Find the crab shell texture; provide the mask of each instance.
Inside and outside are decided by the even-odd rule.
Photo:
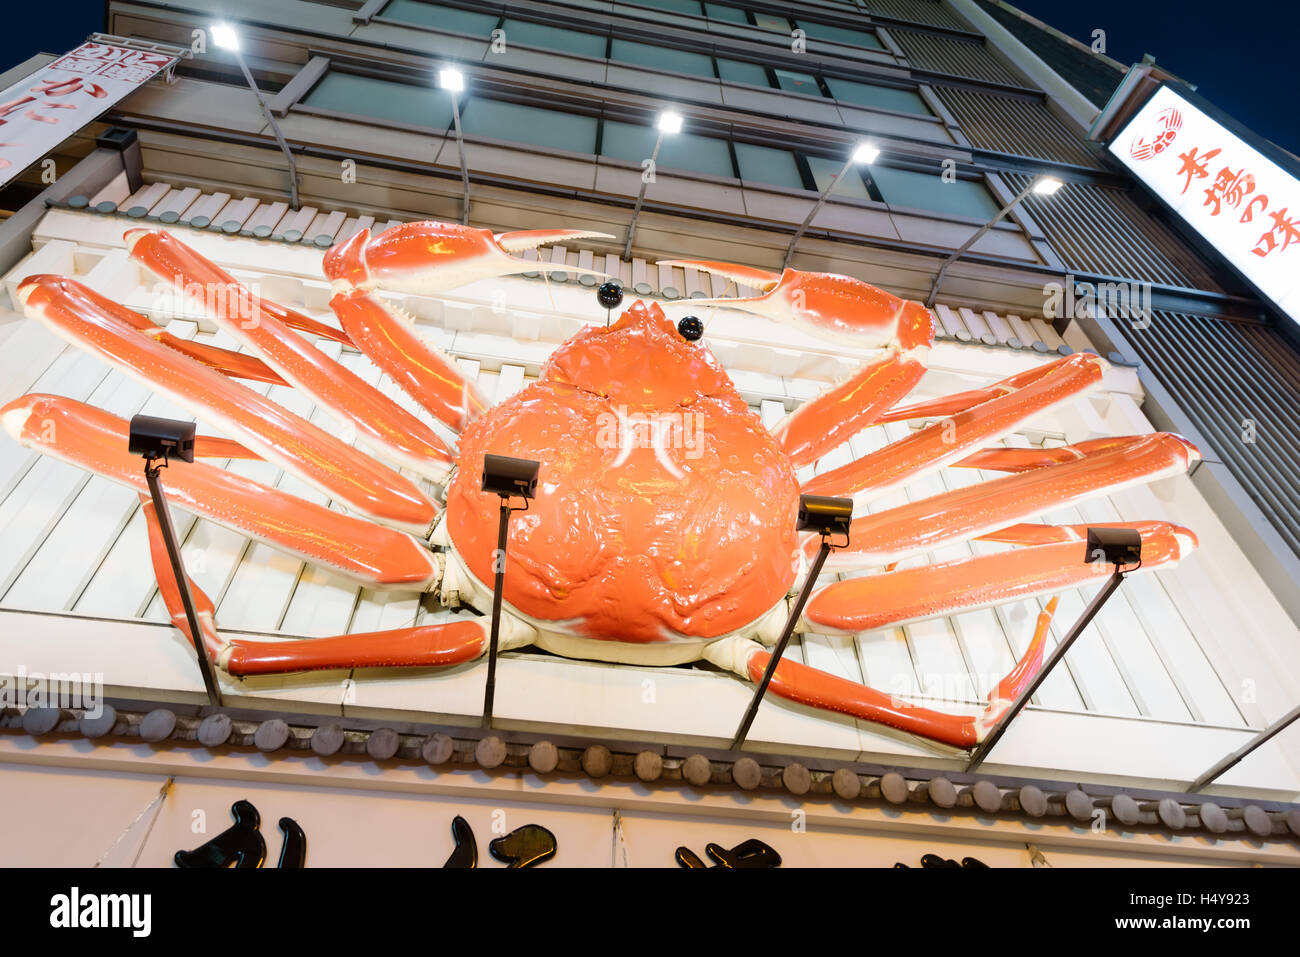
[[[479,487],[485,452],[540,461],[537,497],[512,517],[503,598],[514,610],[554,633],[630,643],[706,640],[747,628],[785,598],[796,576],[798,484],[790,460],[745,403],[709,349],[683,339],[658,306],[637,302],[610,327],[589,327],[555,350],[538,380],[479,419],[461,435],[457,472],[448,489],[446,520],[452,546],[479,582],[492,582],[500,500]]]

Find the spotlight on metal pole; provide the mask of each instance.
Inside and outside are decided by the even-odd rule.
[[[298,179],[296,162],[275,118],[264,99],[243,57],[239,35],[233,27],[226,23],[217,23],[210,26],[210,35],[215,46],[232,53],[259,105],[287,161],[290,181],[290,205],[293,210],[299,209]]]
[[[501,607],[506,556],[509,513],[514,510],[527,510],[527,502],[535,497],[540,462],[491,454],[484,457],[481,485],[483,491],[500,496],[499,531],[497,549],[494,555],[495,574],[489,648],[489,657],[482,725],[491,728],[495,687],[496,663],[498,653]],[[509,499],[513,497],[523,498],[526,503],[522,509],[509,507]]]
[[[468,176],[460,114],[459,99],[465,85],[464,74],[453,66],[439,69],[438,80],[440,88],[447,90],[451,98],[454,129],[457,142],[463,189],[462,215],[461,224],[466,226],[469,222],[470,200],[470,186]]]
[[[997,214],[973,234],[944,260],[936,274],[930,291],[925,302],[927,308],[932,307],[948,268],[973,246],[1014,208],[1031,193],[1046,197],[1054,195],[1064,183],[1053,177],[1044,175],[1036,178],[999,210]]]
[[[628,259],[631,254],[632,245],[640,212],[648,183],[647,173],[651,176],[655,175],[655,166],[665,135],[674,135],[682,131],[683,119],[681,115],[672,110],[664,110],[656,119],[657,138],[649,162],[649,169],[642,172],[641,183],[628,231],[623,254],[623,259]]]
[[[879,157],[880,151],[871,141],[862,141],[857,144],[839,172],[828,183],[789,242],[782,264],[782,271],[788,266],[792,258],[797,244],[818,213],[827,201],[831,192],[855,164],[870,165]]]
[[[730,747],[733,752],[742,747],[758,709],[828,556],[833,547],[844,547],[848,545],[853,506],[852,499],[807,495],[801,495],[796,528],[800,531],[813,531],[821,536],[820,548],[780,637],[773,649],[765,672],[738,727]],[[833,545],[830,540],[834,535],[843,535],[844,541]]]
[[[1089,527],[1087,533],[1085,563],[1104,562],[1113,566],[1113,572],[1067,633],[1057,644],[1031,681],[1018,695],[973,754],[966,768],[967,772],[975,770],[984,760],[1016,717],[1106,602],[1120,586],[1127,571],[1135,571],[1141,564],[1142,543],[1140,533],[1131,528]]]
[[[158,522],[185,611],[190,633],[210,703],[215,706],[221,705],[220,692],[203,644],[200,627],[175,531],[161,486],[160,471],[173,459],[188,463],[194,462],[195,423],[136,414],[130,422],[128,446],[129,453],[141,455],[145,461],[145,474]]]

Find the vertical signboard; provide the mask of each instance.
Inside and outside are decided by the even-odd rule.
[[[164,53],[139,50],[90,40],[0,93],[0,187],[12,178],[170,65],[175,58]]]
[[[1300,180],[1169,86],[1161,86],[1107,145],[1112,154],[1283,312],[1300,322]]]

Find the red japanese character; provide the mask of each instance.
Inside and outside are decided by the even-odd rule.
[[[1252,208],[1258,203],[1261,211],[1268,207],[1268,198],[1266,194],[1261,194],[1251,199],[1247,204],[1239,221],[1241,223],[1247,223],[1253,220]]]
[[[1220,170],[1214,183],[1204,191],[1206,196],[1204,206],[1214,205],[1212,216],[1220,214],[1222,202],[1234,208],[1239,205],[1246,194],[1253,192],[1255,185],[1253,174],[1243,172],[1233,172],[1228,166]]]
[[[86,81],[79,77],[74,77],[63,80],[49,79],[40,82],[29,91],[47,96],[63,96],[83,90],[95,98],[103,98],[107,96],[107,90],[97,84]]]
[[[1297,229],[1296,218],[1285,218],[1289,208],[1285,207],[1270,214],[1274,224],[1273,228],[1266,232],[1261,236],[1252,252],[1263,258],[1279,248],[1279,237],[1281,240],[1280,249],[1284,250],[1294,241],[1300,240],[1300,230]]]
[[[1176,175],[1186,175],[1187,180],[1181,193],[1185,193],[1193,178],[1208,178],[1208,163],[1222,151],[1219,147],[1199,157],[1200,161],[1198,165],[1197,147],[1192,147],[1189,151],[1179,154],[1184,163]]]

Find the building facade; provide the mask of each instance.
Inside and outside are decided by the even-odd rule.
[[[580,661],[523,649],[499,660],[494,728],[481,729],[485,663],[438,670],[358,669],[239,680],[220,673],[223,709],[209,707],[192,649],[171,625],[150,566],[145,521],[134,492],[4,440],[0,467],[0,672],[95,675],[112,712],[43,707],[6,710],[0,757],[52,822],[82,802],[92,824],[62,845],[6,840],[26,862],[167,864],[175,850],[196,845],[191,813],[202,810],[214,835],[238,798],[304,825],[313,864],[441,863],[459,812],[484,836],[535,821],[557,835],[556,864],[673,866],[673,848],[760,837],[789,863],[890,864],[932,852],[996,865],[1300,861],[1300,742],[1284,732],[1194,794],[1189,785],[1300,702],[1294,482],[1295,353],[1281,322],[1215,252],[1196,242],[1089,135],[1127,71],[1008,9],[982,0],[427,3],[415,0],[148,3],[109,2],[106,35],[182,50],[177,64],[54,150],[55,182],[30,169],[4,192],[0,400],[35,391],[66,395],[123,415],[193,416],[23,318],[16,287],[33,273],[69,275],[191,341],[234,348],[233,340],[129,258],[124,231],[142,225],[169,230],[265,297],[331,323],[324,250],[360,232],[428,218],[505,231],[562,228],[609,234],[526,250],[535,272],[395,300],[495,403],[533,382],[557,345],[606,314],[594,297],[598,270],[676,318],[700,312],[709,346],[751,408],[768,426],[850,373],[872,354],[700,299],[755,295],[754,288],[667,259],[842,273],[933,306],[937,336],[916,396],[927,399],[986,386],[1077,351],[1108,359],[1100,388],[1042,413],[1002,443],[1032,450],[1167,428],[1189,436],[1204,455],[1191,474],[1121,489],[1044,514],[1053,525],[1164,519],[1194,530],[1201,546],[1175,567],[1132,576],[1103,608],[984,762],[854,718],[766,698],[740,757],[727,747],[753,686],[711,666],[659,668]],[[447,614],[433,596],[370,589],[177,511],[186,564],[228,634],[301,640],[427,623]],[[1044,601],[1029,599],[854,635],[796,634],[788,657],[907,702],[951,711],[976,710],[1025,649]],[[924,421],[871,427],[799,473],[806,480],[907,435]],[[944,468],[873,505],[875,511],[997,476],[984,470]],[[351,347],[319,340],[324,351],[399,401],[399,389]],[[217,17],[231,25],[268,109],[263,113],[232,54],[212,42]],[[1063,592],[1048,644],[1061,640],[1092,597],[1093,588]],[[230,462],[231,470],[298,494],[314,494],[267,462]],[[263,385],[269,397],[324,425],[330,417],[287,386]],[[343,812],[375,836],[363,850],[327,823]],[[925,556],[935,562],[995,552],[1002,546],[975,541]],[[943,261],[1020,196],[1016,204],[935,280]],[[655,118],[668,109],[684,118],[680,133],[658,137]],[[298,206],[291,206],[289,170],[270,117],[293,152]],[[3,75],[7,87],[54,58],[42,55]],[[455,102],[437,76],[451,67],[465,78]],[[864,140],[880,153],[869,165],[845,162]],[[1041,176],[1064,183],[1052,196],[1028,191]],[[820,198],[825,200],[792,249],[791,238]],[[146,808],[152,831],[127,827]],[[1246,418],[1263,438],[1242,442]]]

